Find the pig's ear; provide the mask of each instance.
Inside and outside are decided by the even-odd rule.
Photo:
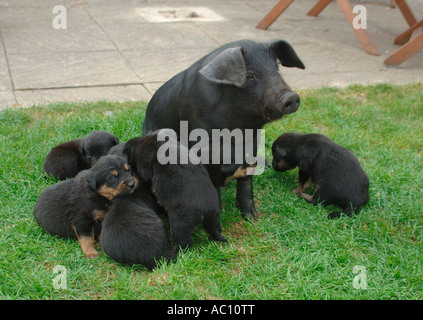
[[[274,40],[264,43],[271,51],[284,67],[295,67],[305,69],[305,67],[301,60],[298,57],[296,53],[292,47],[289,43],[283,40]]]
[[[220,53],[212,60],[199,71],[200,74],[204,76],[208,80],[218,84],[222,84],[235,86],[241,88],[245,87],[246,83],[246,69],[241,47],[235,47],[226,49]]]

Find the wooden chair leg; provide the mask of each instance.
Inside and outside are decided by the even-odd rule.
[[[362,45],[366,51],[368,53],[374,55],[380,55],[378,51],[374,45],[370,37],[365,29],[355,29],[353,26],[353,20],[355,16],[353,13],[353,9],[351,4],[349,0],[336,0],[341,9],[352,27]]]
[[[400,45],[402,45],[409,41],[414,31],[416,31],[420,28],[423,33],[423,20],[414,25],[406,31],[395,38],[394,43]]]
[[[405,0],[395,0],[395,1],[397,5],[404,17],[406,21],[409,25],[410,27],[416,24],[417,22],[417,21],[409,7]]]
[[[267,30],[270,25],[279,17],[294,0],[280,0],[275,6],[274,8],[270,10],[268,14],[260,21],[256,27],[257,29],[266,30]]]
[[[314,16],[316,17],[326,6],[330,4],[332,0],[321,0],[306,14],[310,16]]]
[[[384,62],[384,64],[396,66],[402,63],[423,48],[423,32],[421,32],[418,36],[401,47],[389,56]]]

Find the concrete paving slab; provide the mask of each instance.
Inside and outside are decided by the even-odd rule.
[[[80,0],[59,0],[61,1],[53,0],[2,0],[0,3],[0,8],[52,8],[58,4],[66,6],[67,8],[76,6],[86,4],[86,1]]]
[[[32,90],[20,90],[16,91],[17,105],[24,107],[29,107],[44,104],[50,104],[58,101],[69,102],[90,102],[103,100],[110,101],[142,101],[149,100],[152,95],[141,85],[130,85],[126,86],[114,86],[94,87],[76,88],[54,89]],[[0,91],[0,102],[2,97]]]
[[[101,51],[99,52],[77,52],[53,53],[41,54],[32,56],[28,55],[13,55],[9,56],[9,63],[11,72],[15,86],[15,90],[30,89],[55,88],[78,87],[113,85],[132,84],[141,83],[140,80],[127,64],[118,51]]]
[[[132,69],[133,69],[143,82],[165,82],[170,79],[169,75],[175,75],[188,67],[193,63],[212,50],[215,47],[199,48],[182,48],[175,50],[174,48],[150,50],[146,48],[139,50],[128,50],[122,51],[122,54],[128,62]],[[154,64],[150,63],[154,60]]]
[[[11,91],[0,91],[0,110],[7,107],[14,107],[19,106],[15,97],[14,93]]]
[[[0,91],[13,91],[12,85],[9,73],[9,69],[7,60],[3,44],[1,42],[0,45]]]
[[[4,48],[2,43],[0,43],[0,110],[2,106],[6,106],[13,107],[17,102],[13,90],[13,88],[9,72],[8,64]]]
[[[87,8],[93,17],[102,27],[119,50],[124,50],[143,49],[147,48],[152,49],[186,48],[207,47],[217,46],[219,44],[205,32],[192,23],[183,22],[171,23],[146,23],[142,16],[136,13],[136,8],[124,8],[122,13],[118,13],[114,14],[114,18],[110,18],[105,12],[110,12],[110,8],[101,7],[97,8]],[[129,16],[129,19],[123,19]]]
[[[89,15],[89,13],[81,6],[67,9],[67,21],[66,25],[67,29],[55,29],[53,26],[53,20],[55,16],[49,8],[0,8],[2,33],[4,41],[8,54],[31,54],[57,52],[71,52],[113,50],[115,48],[109,39],[107,35]]]

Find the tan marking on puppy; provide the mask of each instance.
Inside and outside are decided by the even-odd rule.
[[[158,205],[162,206],[162,205],[158,196],[155,189],[154,188],[153,186],[151,189],[151,190],[153,194],[155,197],[156,201]]]
[[[282,160],[279,160],[277,164],[278,168],[285,169],[286,167],[285,161],[281,159]]]
[[[133,180],[135,184],[133,189],[132,187],[132,189],[127,186],[124,181],[121,181],[115,188],[107,186],[106,184],[103,185],[99,188],[98,193],[104,197],[109,200],[113,200],[116,196],[127,193],[133,190],[137,187],[138,183],[138,180],[134,177],[133,176]]]
[[[135,177],[133,177],[133,180],[135,184],[134,189],[136,189],[138,185],[138,179]]]
[[[99,252],[95,250],[94,239],[94,234],[92,231],[91,235],[87,236],[88,235],[79,236],[77,231],[74,225],[71,225],[72,229],[73,229],[78,240],[78,242],[86,258],[94,258],[98,256],[99,256]]]
[[[307,201],[310,202],[311,202],[313,197],[313,196],[310,195],[305,193],[301,193],[301,194],[298,195]]]
[[[103,210],[101,210],[95,209],[95,211],[94,209],[92,213],[93,215],[93,219],[96,221],[100,221],[104,220],[105,216],[107,212]]]
[[[304,193],[299,194],[299,198],[300,197],[311,203],[314,197],[314,196],[319,189],[321,187],[317,186],[313,194],[314,195],[311,195]],[[309,180],[308,178],[307,182]]]
[[[123,165],[125,170],[128,171],[129,171],[129,168],[127,164],[125,164]]]
[[[115,170],[114,170],[110,173],[114,176],[118,176],[118,172]]]
[[[99,252],[95,250],[94,242],[94,238],[93,234],[90,236],[80,236],[78,239],[78,241],[85,256],[85,257],[90,258],[95,258],[95,257],[99,256]]]
[[[225,184],[234,179],[235,179],[239,178],[244,177],[247,175],[247,168],[243,168],[241,165],[235,172],[232,176],[227,177],[224,182],[224,184]]]
[[[307,180],[303,186],[303,190],[306,191],[313,183],[311,175]]]
[[[298,195],[305,192],[311,185],[313,182],[311,176],[310,176],[304,184],[305,185],[301,185],[299,182],[297,189],[292,190],[291,192]]]
[[[99,188],[98,193],[107,199],[110,200],[114,199],[119,193],[117,189],[119,188],[115,188],[110,187],[105,184]],[[122,182],[117,186],[120,187],[118,186],[124,183]]]

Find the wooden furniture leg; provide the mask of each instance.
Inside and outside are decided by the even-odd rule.
[[[395,1],[397,5],[410,27],[416,24],[417,22],[417,21],[409,7],[405,0],[395,0]]]
[[[307,15],[316,17],[326,6],[330,4],[332,0],[320,0],[307,14]]]
[[[416,53],[423,48],[423,32],[422,32],[413,39],[398,49],[387,58],[384,62],[384,64],[396,66],[400,64],[412,56]]]
[[[286,9],[294,0],[280,0],[270,12],[260,21],[256,27],[257,29],[266,30]]]
[[[414,25],[406,31],[395,38],[394,42],[395,44],[402,45],[409,41],[412,36],[413,33],[419,29],[420,29],[420,32],[423,32],[423,20]]]

